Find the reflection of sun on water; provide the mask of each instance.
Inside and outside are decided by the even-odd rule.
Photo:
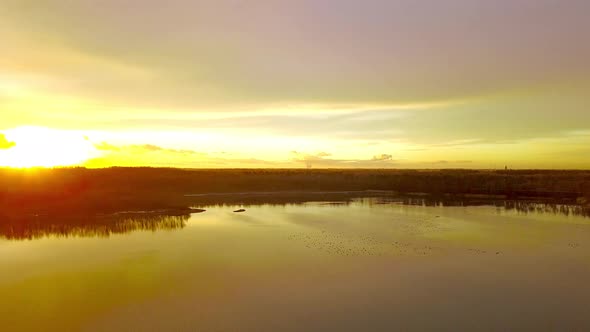
[[[9,149],[0,150],[0,166],[11,167],[47,167],[79,165],[96,154],[96,150],[92,144],[80,134],[66,131],[55,130],[39,127],[21,127],[4,131],[3,133],[9,141],[15,142],[15,146]]]

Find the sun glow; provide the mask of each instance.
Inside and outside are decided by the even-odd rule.
[[[20,168],[39,167],[71,166],[83,164],[88,159],[96,156],[97,152],[92,143],[87,140],[82,134],[75,132],[57,130],[40,127],[20,127],[3,131],[7,141],[14,142],[14,146],[10,148],[0,150],[0,166]]]

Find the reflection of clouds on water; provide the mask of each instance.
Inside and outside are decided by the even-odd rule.
[[[108,237],[115,234],[123,234],[141,230],[144,231],[153,231],[183,229],[191,215],[170,216],[160,215],[123,214],[125,215],[60,217],[53,217],[41,216],[18,219],[1,220],[0,225],[0,238],[12,240],[20,240],[35,239],[47,237]]]

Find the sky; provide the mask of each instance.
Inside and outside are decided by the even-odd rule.
[[[497,168],[590,168],[590,0],[299,0],[295,1],[237,0],[194,1],[107,0],[0,0],[0,166],[18,167],[79,165],[89,167],[127,166],[220,167]]]

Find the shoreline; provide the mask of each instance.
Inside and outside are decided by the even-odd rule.
[[[348,199],[356,197],[414,197],[438,200],[479,200],[483,201],[504,200],[532,201],[590,206],[590,171],[533,171],[439,170],[343,170],[332,169],[310,170],[301,169],[193,170],[154,168],[120,168],[98,169],[73,168],[24,171],[0,169],[0,215],[27,215],[85,213],[115,213],[123,211],[148,211],[184,209],[196,205],[235,203],[279,203],[300,202],[312,199]]]

